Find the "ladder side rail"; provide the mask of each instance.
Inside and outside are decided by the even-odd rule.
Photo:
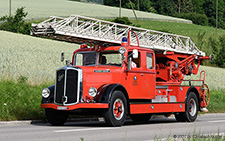
[[[124,34],[129,33],[127,32],[131,29],[129,28],[128,28],[124,29],[124,30],[122,33],[121,32],[119,36],[118,34],[118,39],[119,39],[123,38],[121,37],[125,35]]]
[[[177,35],[176,38],[178,39],[178,43],[174,42],[179,46],[181,46],[177,49],[181,48],[185,50],[187,50],[188,47],[186,45],[186,40],[189,39],[185,37],[184,39],[182,36]],[[173,35],[173,37],[174,37],[174,36]],[[172,41],[173,41],[173,40],[172,39]],[[184,40],[185,40],[185,41],[184,42]]]
[[[61,20],[59,20],[53,23],[50,24],[55,27],[56,28],[57,28],[64,24],[70,17],[69,18],[65,18]]]
[[[38,24],[35,25],[41,25],[46,24],[55,19],[57,18],[54,17],[52,17]]]
[[[120,39],[120,36],[119,35],[124,32],[124,29],[120,28],[117,27],[117,34],[116,32],[117,36],[117,39]]]
[[[167,45],[168,35],[166,34],[164,34],[164,45],[165,49]]]
[[[180,44],[178,44],[181,50],[182,48],[182,51],[185,47],[184,43],[183,42],[182,38],[178,38],[178,43]]]
[[[65,20],[63,24],[59,27],[57,28],[60,29],[61,29],[69,25],[74,19],[75,18],[69,18]]]
[[[189,51],[190,51],[190,47],[189,42],[190,38],[186,39],[186,50]]]
[[[55,16],[51,16],[50,18],[38,24],[35,25],[41,25],[51,23],[49,22],[53,20],[54,21],[56,21],[57,19],[60,20],[64,19],[65,18]]]
[[[114,38],[117,39],[117,25],[115,25]]]
[[[81,29],[84,29],[85,26],[89,24],[90,23],[84,22],[79,25],[78,26],[76,30],[77,33],[79,33],[83,30]]]
[[[150,40],[152,40],[153,36],[146,36],[146,37],[141,39],[140,41],[139,39],[140,45],[140,46],[143,45],[147,46],[151,46],[151,44]]]
[[[115,25],[113,25],[107,29],[104,33],[103,35],[102,33],[102,36],[106,36],[105,35],[110,33],[110,30],[114,28]],[[109,34],[109,36],[110,36],[110,35]],[[113,35],[112,34],[112,36],[113,36]]]
[[[50,26],[52,26],[52,27],[57,29],[59,27],[65,23],[65,20],[60,20],[62,21],[56,21],[55,23],[51,23]]]
[[[150,35],[149,33],[148,37],[147,35],[144,41],[146,42],[142,43],[147,46],[150,45],[148,46],[153,46],[153,41],[154,41],[156,37],[157,36],[152,34]]]
[[[172,36],[168,36],[166,42],[167,45],[172,49],[173,49],[173,45],[174,41],[173,43],[173,37]]]
[[[163,35],[159,35],[155,36],[156,38],[154,40],[154,42],[153,40],[151,44],[158,44],[158,43],[162,36],[163,37],[165,36]]]
[[[95,23],[89,23],[90,25],[86,28],[85,28],[78,33],[80,33],[84,32],[92,28],[92,27],[96,27],[94,25],[100,21],[96,21]]]
[[[200,51],[195,45],[195,42],[194,44],[192,40],[190,40],[190,44],[193,46],[191,47],[195,49],[193,50]]]
[[[139,40],[142,39],[143,36],[147,33],[148,33],[148,31],[144,31],[146,32],[141,33],[139,37],[138,36]]]

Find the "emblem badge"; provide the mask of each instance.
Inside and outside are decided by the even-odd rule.
[[[64,78],[64,74],[62,74],[58,76],[58,81],[60,81]]]

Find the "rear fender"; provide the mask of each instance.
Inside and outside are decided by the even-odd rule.
[[[187,98],[190,93],[190,92],[194,92],[196,95],[198,99],[199,105],[198,106],[198,110],[200,110],[200,98],[198,90],[193,86],[191,86],[188,90],[186,94],[185,100],[185,104],[187,99]]]

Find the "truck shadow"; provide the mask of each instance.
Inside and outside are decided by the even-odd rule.
[[[64,125],[60,126],[61,127],[108,127],[104,121],[100,121],[94,120],[96,121],[90,120],[92,121],[70,121],[65,123]],[[137,123],[131,120],[132,119],[127,119],[124,124],[123,126],[130,126],[141,125],[145,125],[162,124],[168,124],[172,123],[171,124],[176,122],[179,123],[174,119],[176,118],[158,118],[156,119],[151,119],[147,122],[143,123]],[[40,126],[52,126],[51,124],[47,123],[35,123],[31,125]],[[56,127],[58,126],[53,126]]]

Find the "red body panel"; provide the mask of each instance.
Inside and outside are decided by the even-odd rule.
[[[157,104],[131,104],[130,107],[130,113],[133,114],[152,113],[167,113],[180,112],[184,112],[185,110],[185,103],[159,103]]]

